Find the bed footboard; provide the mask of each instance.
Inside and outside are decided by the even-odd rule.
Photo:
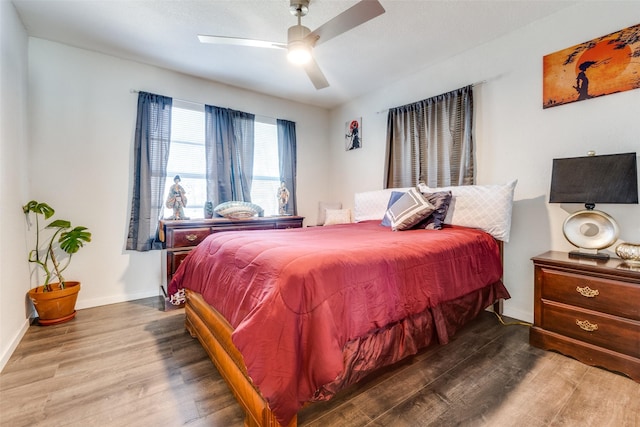
[[[185,310],[186,318],[186,328],[191,335],[199,340],[237,400],[245,412],[245,427],[281,427],[261,394],[256,390],[247,374],[246,368],[241,355],[233,344],[231,339],[232,327],[221,315],[205,302],[201,295],[187,289]],[[298,421],[295,416],[288,427],[295,427]]]

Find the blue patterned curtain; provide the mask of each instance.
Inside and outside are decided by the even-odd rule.
[[[289,201],[287,205],[287,214],[297,215],[296,186],[297,157],[296,150],[296,129],[295,122],[285,120],[277,119],[277,132],[280,169],[280,179],[284,182],[290,194]]]
[[[387,121],[387,159],[385,175],[387,188],[416,186],[421,181],[432,187],[470,185],[475,182],[474,163],[474,146],[472,133],[473,123],[473,86],[469,86],[411,104],[390,109]]]
[[[251,188],[253,172],[254,144],[254,126],[255,116],[252,114],[214,106],[205,105],[205,139],[207,187],[207,199],[213,202],[214,206],[220,203],[228,201],[242,201],[251,202]]]
[[[126,249],[130,250],[145,251],[162,248],[161,242],[157,240],[158,223],[163,213],[163,197],[169,151],[171,131],[171,116],[172,98],[144,92],[140,92],[138,97],[137,118],[134,140],[134,170],[131,212]]]

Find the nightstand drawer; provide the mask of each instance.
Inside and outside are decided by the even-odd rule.
[[[204,228],[192,228],[180,230],[178,229],[172,231],[172,243],[171,247],[175,248],[196,246],[211,234],[211,227],[206,227]]]
[[[636,284],[577,274],[545,268],[543,266],[540,270],[541,290],[541,297],[545,299],[560,302],[631,319],[640,320],[640,286]]]
[[[541,327],[546,330],[554,332],[591,344],[635,357],[640,357],[640,322],[622,318],[551,301],[542,300],[542,312]]]

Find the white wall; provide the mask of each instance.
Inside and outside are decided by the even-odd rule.
[[[475,87],[475,138],[477,150],[477,184],[501,184],[517,177],[511,239],[505,246],[505,283],[513,297],[505,305],[505,314],[527,321],[533,320],[533,269],[530,258],[550,249],[566,251],[574,248],[563,238],[562,223],[568,214],[564,209],[578,211],[579,205],[552,205],[547,202],[553,158],[585,155],[589,149],[601,154],[640,151],[640,89],[542,110],[542,56],[638,24],[640,2],[583,2],[511,34],[500,38],[354,101],[332,111],[330,141],[333,162],[328,176],[335,178],[333,185],[339,191],[335,198],[352,205],[354,192],[382,189],[385,154],[386,114],[378,111],[428,98],[473,83],[487,81]],[[622,241],[640,242],[640,205],[598,205],[599,209],[605,210],[619,221]],[[363,117],[363,149],[344,152],[344,123],[355,117]],[[424,43],[437,43],[433,40]]]
[[[93,233],[92,242],[76,254],[66,277],[82,281],[77,307],[81,308],[157,295],[164,276],[161,264],[162,254],[158,251],[143,253],[125,250],[130,204],[134,130],[136,119],[137,94],[131,93],[132,89],[161,94],[179,99],[228,107],[261,115],[291,120],[297,123],[298,151],[298,213],[304,216],[315,216],[318,194],[329,193],[328,183],[316,178],[327,168],[328,156],[324,147],[329,117],[325,110],[218,84],[158,68],[112,57],[36,38],[29,38],[29,93],[32,180],[28,197],[49,202],[63,218],[69,219],[74,224],[87,226]]]
[[[28,143],[27,124],[27,35],[12,4],[3,0],[0,4],[0,182],[2,182],[2,207],[0,211],[0,300],[0,371],[3,367],[28,326],[28,312],[31,308],[27,305],[26,294],[29,288],[29,272],[26,259],[25,222],[21,209],[27,197],[28,173],[26,160]]]

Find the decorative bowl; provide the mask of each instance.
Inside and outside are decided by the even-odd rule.
[[[263,216],[264,212],[260,206],[249,202],[237,201],[227,201],[229,202],[224,202],[216,206],[213,210],[217,215],[231,219],[244,219],[256,216]]]
[[[634,244],[625,242],[618,245],[615,249],[616,254],[626,263],[634,265],[640,265],[640,244]]]

